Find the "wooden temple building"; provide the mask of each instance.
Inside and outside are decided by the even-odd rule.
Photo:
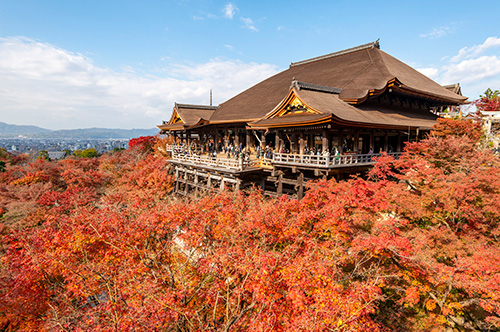
[[[306,180],[324,176],[342,178],[348,174],[365,172],[373,163],[373,157],[383,152],[396,155],[402,151],[405,142],[419,140],[436,122],[436,110],[464,104],[467,98],[462,96],[460,90],[454,90],[440,85],[409,66],[382,51],[377,41],[372,43],[294,63],[287,69],[257,84],[218,106],[175,104],[171,118],[157,126],[162,133],[176,137],[177,144],[166,147],[172,154],[171,163],[175,166],[176,180],[175,189],[178,194],[199,195],[214,189],[236,188],[241,189],[253,185],[259,186],[269,195],[289,194],[302,198]]]

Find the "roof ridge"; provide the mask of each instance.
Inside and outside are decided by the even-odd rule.
[[[304,82],[293,80],[291,86],[291,88],[295,87],[299,89],[299,90],[303,89],[315,91],[331,93],[336,94],[340,94],[342,90],[342,89],[334,87],[327,86],[311,83]]]
[[[289,67],[292,67],[300,65],[317,61],[342,55],[347,54],[358,51],[367,49],[371,49],[375,48],[380,49],[379,39],[376,40],[376,41],[369,43],[361,45],[347,49],[335,52],[320,56],[300,61],[296,62],[292,62]]]
[[[218,108],[218,106],[205,105],[187,104],[183,104],[175,102],[175,107],[179,108],[192,108],[199,109],[214,110]]]

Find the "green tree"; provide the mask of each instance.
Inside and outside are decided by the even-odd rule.
[[[50,161],[51,160],[47,151],[45,150],[40,150],[38,156],[37,160],[38,159],[43,159],[47,161]]]
[[[484,95],[480,95],[480,98],[493,99],[499,98],[500,96],[500,91],[498,90],[494,90],[494,91],[489,88],[484,92]]]
[[[90,148],[82,151],[80,155],[81,158],[93,158],[98,156],[98,154],[95,148]]]

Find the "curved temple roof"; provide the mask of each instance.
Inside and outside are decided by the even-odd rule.
[[[199,125],[208,123],[209,120],[218,106],[199,105],[185,104],[181,104],[175,103],[174,110],[171,119],[166,123],[156,126],[162,130],[180,130]]]
[[[416,126],[431,127],[435,117],[427,111],[415,112],[396,111],[386,107],[384,109],[366,105],[365,101],[371,96],[379,95],[390,89],[403,94],[426,100],[430,106],[465,104],[467,97],[463,97],[457,90],[442,86],[409,66],[380,50],[378,41],[364,45],[291,64],[289,68],[255,85],[216,107],[206,106],[176,104],[172,118],[167,125],[157,126],[161,129],[172,130],[177,123],[172,122],[176,111],[186,128],[201,122],[213,124],[222,123],[249,123],[253,128],[263,127],[266,123],[270,126],[278,120],[268,117],[269,113],[283,102],[283,98],[290,93],[290,82],[307,85],[297,94],[310,106],[317,109],[320,114],[289,115],[288,120],[293,118],[315,117],[317,120],[309,119],[308,121],[318,121],[321,114],[330,116],[344,123],[349,122],[379,124],[407,126],[414,122]],[[329,88],[331,93],[327,93]]]
[[[450,91],[409,66],[380,50],[377,42],[369,44],[292,64],[290,68],[263,81],[221,104],[211,119],[212,123],[242,120],[255,120],[260,119],[276,106],[288,92],[291,80],[295,80],[343,89],[339,96],[342,100],[355,104],[363,102],[372,93],[376,91],[380,93],[386,90],[389,82],[395,79],[398,83],[397,88],[443,103],[452,104],[462,104],[467,98]]]
[[[292,86],[289,96],[284,101],[292,99],[294,97],[298,98],[303,104],[304,109],[312,110],[304,113],[278,116],[280,110],[287,106],[286,101],[277,108],[271,112],[263,119],[248,124],[253,128],[263,128],[278,127],[284,124],[288,126],[300,126],[309,125],[327,122],[331,122],[343,125],[353,125],[371,127],[391,127],[395,128],[418,127],[424,129],[430,129],[435,123],[437,116],[429,112],[417,112],[413,110],[405,110],[395,107],[362,106],[360,107],[351,105],[340,98],[338,93],[329,93],[326,91],[321,91],[309,89],[302,89]]]

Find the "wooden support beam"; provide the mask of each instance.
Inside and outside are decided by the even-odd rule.
[[[354,146],[353,151],[356,153],[360,153],[359,150],[359,130],[356,130],[356,131],[354,135]]]
[[[250,149],[251,144],[250,139],[251,139],[251,135],[250,130],[246,130],[246,140],[245,145],[248,151],[249,147]]]
[[[195,191],[195,195],[194,193],[195,198],[198,198],[199,191],[198,186],[199,180],[198,176],[198,172],[196,168],[194,171],[194,181]]]
[[[292,134],[291,135],[290,149],[291,153],[297,154],[298,150],[297,135],[294,133]]]
[[[328,134],[327,130],[323,130],[322,133],[322,152],[324,153],[328,151],[329,151],[329,143]]]
[[[389,151],[389,139],[388,132],[389,131],[385,130],[384,141],[384,151],[387,152]]]
[[[299,154],[302,155],[303,155],[305,151],[305,147],[304,134],[302,131],[299,135]]]
[[[397,143],[396,150],[397,152],[401,152],[402,150],[402,136],[400,130],[398,133],[397,139]]]
[[[177,193],[179,192],[179,169],[177,165],[175,168],[175,188],[174,192]]]
[[[238,129],[236,126],[234,129],[234,143],[235,147],[239,147],[239,142],[240,144],[239,138]]]
[[[277,192],[277,196],[279,197],[283,195],[283,176],[281,173],[278,177]]]
[[[302,172],[300,172],[298,177],[297,180],[297,194],[298,200],[301,200],[303,198],[304,194],[304,184],[303,186],[304,176]]]

